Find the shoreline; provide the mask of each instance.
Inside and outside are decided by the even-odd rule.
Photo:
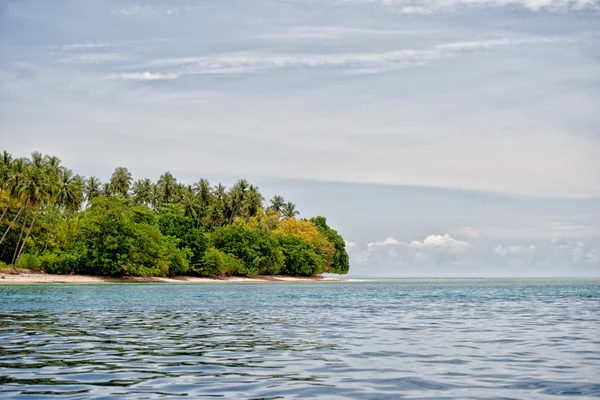
[[[43,273],[17,272],[6,272],[2,271],[0,274],[0,285],[11,284],[99,284],[154,283],[183,284],[198,283],[198,284],[233,283],[291,283],[314,282],[343,282],[343,279],[333,278],[321,276],[311,277],[273,276],[239,277],[193,277],[189,276],[169,277],[109,277],[82,275],[56,275]]]

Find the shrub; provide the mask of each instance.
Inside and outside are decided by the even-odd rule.
[[[17,263],[17,267],[23,269],[34,271],[41,271],[41,263],[39,257],[35,255],[26,253],[20,256]]]
[[[79,264],[79,257],[74,253],[58,251],[59,252],[47,252],[42,254],[39,259],[40,259],[41,269],[47,273],[54,274],[60,274],[62,275],[76,272]]]
[[[202,275],[216,275],[227,276],[239,274],[240,272],[244,270],[244,264],[240,259],[233,255],[222,252],[214,248],[211,248],[205,252],[203,263],[203,267],[200,272]]]

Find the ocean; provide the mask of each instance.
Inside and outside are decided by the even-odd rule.
[[[65,399],[114,398],[152,399],[156,398],[295,399],[519,399],[600,398],[600,280],[548,279],[406,279],[303,283],[273,283],[46,285],[0,285],[0,398],[58,398]]]

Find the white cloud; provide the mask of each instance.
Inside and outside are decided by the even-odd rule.
[[[444,235],[432,235],[428,236],[422,241],[412,241],[409,245],[410,247],[421,250],[442,250],[452,252],[464,252],[471,246],[466,242],[454,239],[448,234]]]
[[[328,54],[280,54],[258,53],[241,53],[225,54],[197,57],[183,57],[158,59],[147,63],[148,66],[174,68],[177,75],[194,74],[253,73],[276,69],[312,68],[339,68],[359,72],[371,73],[424,65],[437,60],[456,57],[462,53],[467,53],[507,49],[520,46],[548,43],[554,43],[565,39],[551,37],[528,36],[516,38],[501,38],[443,43],[422,49],[399,49],[390,51]]]
[[[500,256],[508,258],[520,259],[524,258],[527,259],[531,259],[535,257],[537,249],[534,245],[526,246],[527,247],[519,246],[505,246],[499,245],[494,248],[494,253]]]
[[[61,63],[80,64],[90,64],[108,62],[122,61],[127,59],[130,57],[124,54],[114,53],[77,53],[64,56],[57,61]]]
[[[600,263],[600,248],[591,248],[581,241],[570,238],[560,237],[562,238],[553,238],[550,243],[558,252],[557,257],[566,256],[573,262],[593,263]]]
[[[396,13],[409,14],[429,14],[443,12],[450,12],[465,8],[486,7],[520,7],[532,11],[540,11],[557,12],[576,11],[590,9],[598,9],[600,6],[599,0],[332,0],[333,2],[345,4],[366,5],[377,5],[382,6]]]
[[[184,6],[169,6],[147,5],[137,5],[135,6],[129,6],[111,10],[112,14],[120,15],[129,17],[130,16],[145,16],[168,15],[172,15],[172,16],[181,14],[183,12],[189,12],[199,7],[194,5]]]
[[[400,244],[397,240],[391,237],[389,237],[382,241],[373,242],[368,244],[367,247],[379,247],[394,246]]]
[[[60,46],[64,50],[83,49],[87,49],[102,48],[111,47],[113,44],[109,42],[105,41],[96,41],[94,42],[90,41],[86,41],[88,42],[77,43]]]
[[[123,73],[114,74],[108,75],[110,79],[128,80],[139,81],[150,81],[165,80],[169,80],[178,79],[179,75],[172,73],[165,73],[151,72],[147,71],[145,72]]]

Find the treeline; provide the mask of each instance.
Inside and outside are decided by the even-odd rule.
[[[95,177],[83,177],[62,166],[58,158],[34,152],[30,158],[14,158],[4,150],[0,162],[0,264],[58,274],[86,274],[110,276],[169,276],[182,275],[213,276],[279,274],[309,276],[326,272],[344,274],[348,273],[349,261],[343,238],[328,226],[325,218],[299,219],[295,205],[276,195],[266,204],[257,187],[241,179],[229,189],[222,185],[211,186],[207,180],[201,179],[193,185],[182,184],[168,171],[155,182],[148,179],[133,180],[131,173],[124,167],[116,168],[108,182],[103,183]]]

